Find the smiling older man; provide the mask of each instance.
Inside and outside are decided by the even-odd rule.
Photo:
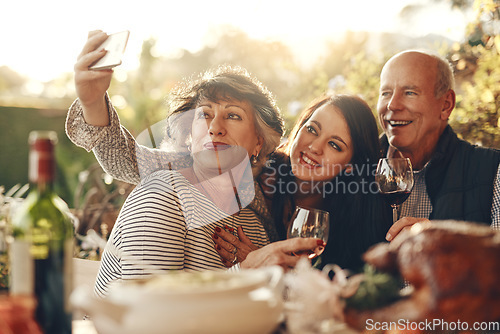
[[[404,228],[424,219],[451,219],[472,221],[490,224],[494,228],[500,229],[500,150],[480,147],[459,139],[448,123],[448,119],[455,106],[454,78],[452,69],[447,61],[437,56],[418,51],[406,51],[395,55],[386,63],[381,73],[380,95],[377,107],[380,121],[384,134],[381,140],[387,156],[403,156],[410,159],[415,171],[415,184],[412,193],[406,202],[401,206],[400,218],[389,231],[386,239],[391,240]]]

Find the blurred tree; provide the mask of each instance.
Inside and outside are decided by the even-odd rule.
[[[473,7],[476,14],[475,20],[469,24],[467,41],[455,47],[449,54],[450,60],[455,64],[457,80],[464,81],[457,97],[457,106],[450,118],[450,123],[464,139],[481,145],[500,148],[500,37],[499,33],[500,17],[500,4],[494,0],[474,0]]]
[[[487,146],[500,148],[500,59],[499,55],[500,47],[500,35],[490,39],[486,46],[478,45],[470,48],[474,48],[474,51],[478,53],[477,63],[477,67],[473,76],[472,81],[467,81],[462,85],[463,93],[458,96],[456,109],[451,116],[451,124],[460,133],[462,137],[476,143]]]
[[[350,65],[352,62],[352,58],[354,57],[362,51],[364,51],[367,41],[370,37],[370,32],[358,32],[348,31],[341,37],[327,43],[327,50],[324,57],[320,60],[319,64],[324,70],[329,79],[344,73],[345,67]]]
[[[275,96],[279,96],[278,105],[286,113],[286,107],[289,102],[295,100],[299,91],[298,87],[300,82],[304,82],[303,73],[297,65],[290,50],[286,45],[275,41],[252,39],[245,33],[235,28],[221,27],[211,32],[211,40],[200,50],[196,52],[181,50],[177,57],[154,56],[154,49],[156,41],[152,39],[144,42],[140,60],[140,66],[138,70],[126,74],[126,79],[115,75],[110,90],[110,94],[117,107],[124,124],[135,134],[145,129],[150,125],[162,120],[166,114],[164,98],[173,87],[182,79],[195,76],[208,69],[224,64],[240,66],[246,69],[266,85]]]
[[[6,66],[0,66],[0,93],[5,91],[14,92],[19,91],[27,81],[27,79],[23,77],[19,74]]]
[[[208,48],[210,48],[209,62],[210,66],[221,64],[228,64],[241,66],[245,68],[267,86],[275,95],[280,97],[280,103],[283,107],[291,100],[295,98],[295,93],[292,88],[300,81],[300,74],[292,53],[288,47],[280,42],[272,40],[266,40],[252,39],[244,32],[238,29],[227,26],[222,26],[211,32],[211,37],[213,41],[208,43]]]
[[[380,79],[379,78],[384,62],[392,55],[388,55],[383,58],[376,59],[378,58],[371,57],[364,52],[360,52],[352,57],[351,61],[345,70],[345,75],[347,84],[345,89],[349,92],[355,93],[361,96],[368,104],[376,115],[376,108],[378,99]]]
[[[138,70],[127,72],[122,72],[117,68],[109,90],[112,101],[120,115],[122,122],[134,135],[138,135],[142,131],[165,117],[166,113],[162,105],[162,99],[165,92],[161,92],[163,78],[160,77],[156,71],[160,58],[154,55],[155,39],[151,38],[143,42],[140,57],[140,64]]]

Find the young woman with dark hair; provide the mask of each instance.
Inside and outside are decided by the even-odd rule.
[[[285,239],[287,225],[296,206],[305,206],[329,211],[331,223],[329,240],[322,256],[322,264],[334,263],[356,271],[362,265],[361,254],[375,243],[384,241],[386,233],[390,226],[390,220],[387,215],[386,207],[378,195],[374,175],[380,152],[376,121],[368,105],[361,98],[351,95],[336,95],[323,97],[314,102],[301,114],[288,139],[287,143],[274,153],[259,178],[267,204],[275,221],[280,239]],[[241,261],[241,267],[252,267],[267,264],[280,264],[286,267],[286,263],[295,264],[293,260],[287,258],[287,245],[291,240],[268,245],[248,256],[248,260]],[[226,249],[239,248],[241,253],[256,249],[241,234],[239,240],[222,230],[215,241],[220,247],[219,253],[224,257],[231,258]]]

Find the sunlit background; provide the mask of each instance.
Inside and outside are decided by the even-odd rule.
[[[171,88],[182,78],[223,63],[235,64],[245,67],[265,84],[275,94],[289,129],[299,111],[315,97],[326,92],[347,92],[360,94],[375,111],[378,88],[378,75],[382,65],[393,53],[410,48],[431,49],[447,57],[454,64],[457,74],[459,98],[452,125],[464,137],[479,144],[500,147],[498,112],[500,66],[498,53],[500,48],[498,0],[354,0],[348,1],[326,0],[292,1],[263,0],[241,1],[233,0],[193,1],[105,1],[101,0],[71,1],[64,0],[28,1],[5,1],[1,6],[0,33],[0,184],[7,188],[27,182],[27,138],[29,131],[36,129],[52,129],[58,132],[60,140],[58,155],[60,192],[70,204],[78,202],[75,188],[88,181],[81,173],[96,163],[93,155],[71,144],[64,134],[64,122],[66,110],[75,98],[72,69],[90,30],[100,29],[110,33],[129,29],[130,37],[122,64],[117,68],[109,92],[124,124],[136,135],[165,116],[166,111],[163,99]]]
[[[78,1],[52,0],[44,1],[9,1],[1,7],[3,13],[0,28],[2,32],[2,51],[0,55],[0,66],[5,65],[27,77],[43,81],[54,79],[65,72],[71,72],[73,64],[85,40],[88,31],[98,29],[108,32],[115,32],[127,29],[132,32],[122,68],[131,69],[138,67],[138,57],[143,41],[151,37],[157,40],[155,51],[159,55],[177,55],[180,48],[194,52],[199,51],[203,46],[215,44],[214,36],[222,27],[228,25],[244,31],[250,38],[282,41],[290,47],[302,64],[309,65],[324,53],[325,42],[340,39],[346,31],[366,31],[374,33],[389,32],[414,37],[437,35],[456,41],[464,39],[466,24],[472,17],[472,10],[453,9],[448,1],[384,0],[380,1],[364,0],[341,1],[333,0],[289,1],[263,0],[242,1],[226,0],[204,1],[170,1],[160,2],[151,0],[133,1],[104,1],[100,0]]]

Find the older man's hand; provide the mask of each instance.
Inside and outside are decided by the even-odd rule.
[[[408,229],[413,225],[417,223],[420,223],[429,222],[429,220],[425,218],[405,217],[404,217],[399,220],[393,224],[386,235],[386,239],[387,241],[391,241],[404,230]]]

